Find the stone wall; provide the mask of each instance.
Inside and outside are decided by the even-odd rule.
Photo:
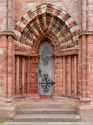
[[[16,22],[29,10],[31,9],[34,10],[36,6],[46,2],[50,3],[57,6],[62,9],[63,9],[69,13],[72,17],[78,24],[82,24],[82,32],[83,30],[86,34],[87,32],[87,36],[83,36],[80,41],[79,43],[82,45],[80,45],[81,53],[81,59],[82,57],[80,64],[82,68],[81,69],[82,75],[80,80],[82,81],[82,85],[85,84],[87,85],[83,87],[84,91],[87,89],[89,96],[91,96],[93,95],[92,90],[92,81],[93,83],[92,76],[93,73],[92,68],[93,68],[92,64],[93,60],[92,55],[92,46],[93,48],[92,41],[93,21],[92,16],[93,18],[93,1],[91,0],[81,0],[83,1],[77,0],[50,0],[16,0],[14,3],[14,0],[1,0],[0,3],[0,31],[12,31]],[[2,44],[0,45],[1,53],[3,52],[2,47],[4,43],[2,39],[3,38],[1,38]],[[91,32],[91,35],[88,34]],[[84,95],[86,95],[86,91],[85,93]],[[5,65],[5,63],[2,64]],[[87,86],[87,88],[85,87]],[[4,59],[4,56],[3,57]]]
[[[13,59],[14,55],[13,50],[14,50],[13,45],[13,40],[11,36],[6,36],[2,35],[4,36],[0,36],[0,44],[1,42],[0,47],[0,91],[1,89],[0,93],[0,97],[4,97],[8,96],[6,97],[11,97],[12,94],[13,96],[12,90],[13,90],[12,86],[13,88],[13,61],[14,63]]]
[[[20,18],[22,16],[29,10],[34,10],[34,8],[38,5],[42,4],[43,3],[47,3],[47,2],[57,6],[61,9],[66,10],[68,14],[69,13],[71,15],[74,20],[80,24],[81,16],[81,4],[80,0],[65,0],[67,1],[63,0],[16,0],[15,9],[16,7],[15,12],[16,17],[15,15],[16,19],[17,22]]]
[[[6,4],[6,0],[1,0],[0,3],[0,31],[6,30],[7,24],[7,17],[6,19],[7,15],[7,11]]]
[[[89,35],[91,36],[87,36],[87,44],[88,42],[87,49],[87,66],[88,70],[87,68],[88,75],[87,73],[88,76],[87,77],[88,91],[89,96],[93,102],[93,35]]]
[[[81,15],[82,17],[82,28],[85,32],[86,29],[88,29],[88,31],[92,31],[93,30],[93,26],[92,26],[93,24],[92,19],[93,15],[92,10],[93,12],[93,6],[92,8],[93,1],[91,0],[82,0],[82,2],[79,0],[65,0],[67,1],[63,0],[51,0],[53,1],[47,0],[16,0],[14,3],[14,0],[3,0],[3,1],[1,0],[0,3],[0,30],[3,31],[1,30],[6,30],[7,28],[12,29],[14,24],[12,23],[18,21],[23,14],[24,16],[24,12],[25,13],[30,9],[34,10],[33,9],[37,6],[35,5],[38,5],[42,3],[48,2],[49,4],[49,2],[55,5],[61,7],[59,8],[66,10],[80,25],[81,19]],[[81,11],[82,9],[82,13]]]
[[[93,1],[91,0],[82,0],[82,30],[85,31],[93,31]]]

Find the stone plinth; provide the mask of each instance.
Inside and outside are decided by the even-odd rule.
[[[8,119],[12,119],[15,115],[15,111],[16,107],[14,101],[11,99],[0,98],[0,120]]]
[[[86,105],[82,104],[80,107],[80,114],[82,121],[93,121],[93,104],[84,104]]]

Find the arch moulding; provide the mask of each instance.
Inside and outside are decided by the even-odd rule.
[[[33,48],[35,44],[36,46],[38,41],[39,42],[47,36],[49,38],[53,40],[51,41],[57,41],[53,43],[56,45],[54,46],[58,47],[59,50],[59,47],[61,51],[65,49],[70,48],[77,47],[78,45],[78,37],[80,33],[80,29],[79,25],[75,22],[69,14],[65,11],[56,7],[51,4],[45,3],[46,4],[42,4],[38,6],[37,6],[33,12],[30,10],[23,16],[21,18],[16,24],[15,30],[14,31],[16,40],[19,45],[19,46],[24,45],[28,46],[32,48]]]

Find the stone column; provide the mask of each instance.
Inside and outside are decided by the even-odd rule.
[[[0,3],[0,9],[1,7],[0,12],[0,118],[4,118],[13,117],[15,112],[14,113],[15,107],[13,101],[13,97],[12,99],[13,93],[13,80],[14,76],[13,69],[13,50],[12,52],[13,48],[13,38],[11,33],[12,33],[13,28],[13,24],[14,20],[13,21],[14,11],[13,12],[14,8],[13,5],[12,7],[14,1],[15,0],[1,0]]]
[[[38,86],[38,76],[37,72],[38,68],[38,59],[37,58],[39,57],[32,57],[31,60],[31,72],[30,70],[31,74],[31,78],[30,89],[31,97],[34,98],[38,98],[39,97]]]
[[[73,67],[74,79],[74,96],[77,97],[77,93],[78,85],[78,74],[77,76],[78,72],[78,64],[77,66],[78,62],[77,56],[74,56],[73,59]]]
[[[55,60],[55,66],[54,64],[55,68],[54,66],[55,70],[54,72],[55,78],[55,96],[62,96],[62,90],[63,92],[62,85],[62,76],[63,78],[62,73],[62,57],[56,57]]]
[[[66,71],[67,69],[67,75],[66,73],[67,77],[67,83],[66,81],[67,87],[67,95],[70,96],[71,96],[71,56],[67,56],[67,63],[66,68],[67,66]]]
[[[19,88],[19,56],[16,56],[15,66],[16,68],[16,73],[15,80],[16,78],[15,82],[16,80],[15,89],[16,89],[15,92],[16,95],[19,95],[19,91],[20,93]]]
[[[13,40],[12,36],[8,36],[8,46],[7,50],[8,48],[7,62],[7,73],[8,77],[7,75],[7,80],[8,86],[7,84],[8,89],[8,93],[7,91],[8,97],[12,97],[14,92],[14,87],[13,89],[14,85],[13,87],[14,84],[13,83],[15,79],[14,78],[14,70],[13,72],[14,64],[14,49]]]
[[[63,76],[62,82],[63,84],[63,91],[62,92],[64,97],[66,94],[66,59],[64,55],[63,60],[63,69],[62,67],[63,71],[63,74],[62,72]]]
[[[85,101],[84,102],[87,102],[87,104],[85,103],[80,107],[81,118],[85,120],[92,120],[93,118],[93,88],[92,90],[93,86],[93,65],[92,67],[93,63],[93,56],[92,58],[93,54],[93,1],[91,0],[82,0],[82,34],[80,38],[81,40],[81,54],[82,58],[81,63],[81,70],[82,68],[81,75],[81,86],[82,84],[81,88],[83,93],[82,94],[83,98],[80,99]]]
[[[83,103],[85,104],[81,105],[80,110],[81,118],[86,121],[92,121],[93,123],[93,34],[89,35],[87,35],[87,91],[88,97],[89,99],[87,104]]]
[[[5,97],[7,94],[7,37],[3,35],[1,36],[0,37],[0,97]]]
[[[4,35],[3,33],[0,37],[0,57],[1,55],[0,60],[0,109],[3,109],[1,110],[0,111],[0,118],[8,118],[8,117],[10,118],[14,116],[15,112],[15,104],[14,106],[12,95],[13,97],[13,77],[14,79],[13,74],[14,76],[13,69],[13,50],[12,52],[13,46],[12,47],[13,43],[13,39],[11,35],[9,37],[9,33],[8,35],[6,34]]]
[[[79,77],[79,81],[81,85],[81,100],[83,101],[87,101],[88,97],[88,92],[87,94],[88,89],[87,91],[88,81],[87,83],[88,79],[87,77],[88,75],[88,71],[87,73],[88,67],[88,62],[87,58],[88,54],[88,49],[87,51],[88,47],[87,35],[85,35],[89,33],[89,22],[88,18],[89,20],[89,14],[88,16],[89,12],[89,9],[87,8],[91,7],[89,5],[89,1],[91,0],[82,0],[82,7],[81,5],[82,9],[81,7],[82,13],[81,21],[82,23],[82,28],[81,26],[82,30],[82,33],[79,40],[80,41],[79,44],[80,49],[79,56],[79,62],[80,60],[79,65],[80,69],[78,69],[82,71],[78,72],[82,75]]]

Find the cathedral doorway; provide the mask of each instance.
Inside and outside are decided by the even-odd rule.
[[[34,14],[30,11],[27,12],[26,16],[23,16],[19,22],[17,23],[15,32],[17,41],[16,40],[15,55],[15,80],[14,91],[14,95],[28,96],[35,97],[36,95],[41,96],[50,96],[54,95],[64,97],[62,96],[69,97],[78,98],[80,94],[81,89],[81,85],[79,83],[79,48],[78,39],[79,29],[77,24],[71,17],[67,12],[58,9],[49,4],[38,6]]]

